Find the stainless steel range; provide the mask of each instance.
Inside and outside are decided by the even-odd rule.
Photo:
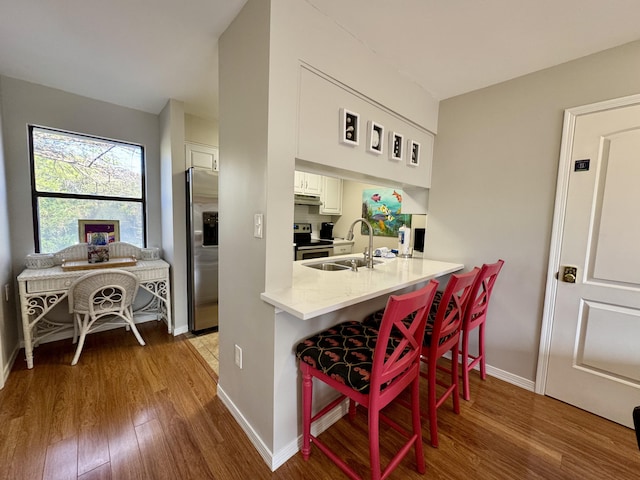
[[[312,229],[310,223],[293,223],[293,230],[294,252],[294,260],[300,260],[327,257],[333,255],[333,241],[329,240],[312,239],[311,235]]]

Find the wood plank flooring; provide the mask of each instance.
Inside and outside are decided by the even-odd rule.
[[[35,369],[27,370],[21,353],[4,389],[0,391],[0,479],[83,479],[219,479],[338,479],[346,477],[314,447],[308,463],[298,454],[272,474],[216,394],[215,375],[184,336],[176,338],[167,335],[163,324],[151,322],[139,326],[148,346],[140,347],[131,333],[122,329],[90,335],[77,367],[69,366],[74,350],[69,340],[43,345],[35,349]],[[493,378],[483,382],[473,373],[470,402],[461,401],[461,415],[454,415],[448,402],[439,411],[440,448],[429,447],[427,423],[423,425],[427,474],[421,475],[414,470],[414,460],[410,454],[390,476],[394,479],[539,479],[620,480],[640,478],[640,456],[633,431],[557,401],[537,395]],[[363,476],[368,476],[366,414],[360,410],[353,424],[344,418],[322,435],[326,442],[342,452]],[[389,428],[381,427],[382,455],[387,461],[400,440]],[[400,407],[391,407],[388,415],[408,423],[407,411]]]

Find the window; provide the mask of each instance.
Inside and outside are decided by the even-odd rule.
[[[29,132],[34,230],[36,252],[55,252],[78,242],[78,219],[118,220],[120,225],[120,240],[142,247],[146,245],[146,208],[144,170],[144,148],[138,145],[29,125]]]

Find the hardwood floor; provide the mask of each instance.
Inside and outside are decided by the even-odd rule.
[[[309,462],[303,461],[299,453],[272,474],[216,394],[213,373],[184,336],[176,338],[167,335],[162,324],[148,322],[140,330],[148,345],[140,348],[132,334],[123,329],[90,335],[77,367],[69,366],[75,348],[68,341],[42,345],[35,350],[35,369],[27,370],[21,355],[0,395],[0,479],[153,479],[339,479],[345,476],[314,447]],[[428,446],[428,424],[423,424],[427,474],[417,474],[410,454],[390,476],[396,479],[561,479],[600,480],[640,479],[640,456],[633,431],[553,400],[491,378],[482,383],[474,372],[472,376],[472,402],[461,401],[461,415],[454,415],[447,403],[439,411],[440,448]],[[322,435],[326,442],[343,452],[350,463],[357,465],[358,471],[367,476],[366,414],[360,410],[353,424],[344,418]],[[399,439],[385,426],[381,427],[382,454],[386,461]],[[391,407],[389,415],[404,421],[408,413],[400,407]]]

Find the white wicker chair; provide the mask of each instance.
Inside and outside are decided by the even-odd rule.
[[[89,273],[77,279],[70,287],[68,296],[69,310],[74,316],[75,328],[79,334],[78,344],[71,365],[77,364],[87,335],[103,325],[122,325],[132,330],[141,346],[146,345],[134,323],[133,316],[132,303],[139,287],[139,279],[133,274],[123,270],[113,269],[108,271],[101,270]]]

